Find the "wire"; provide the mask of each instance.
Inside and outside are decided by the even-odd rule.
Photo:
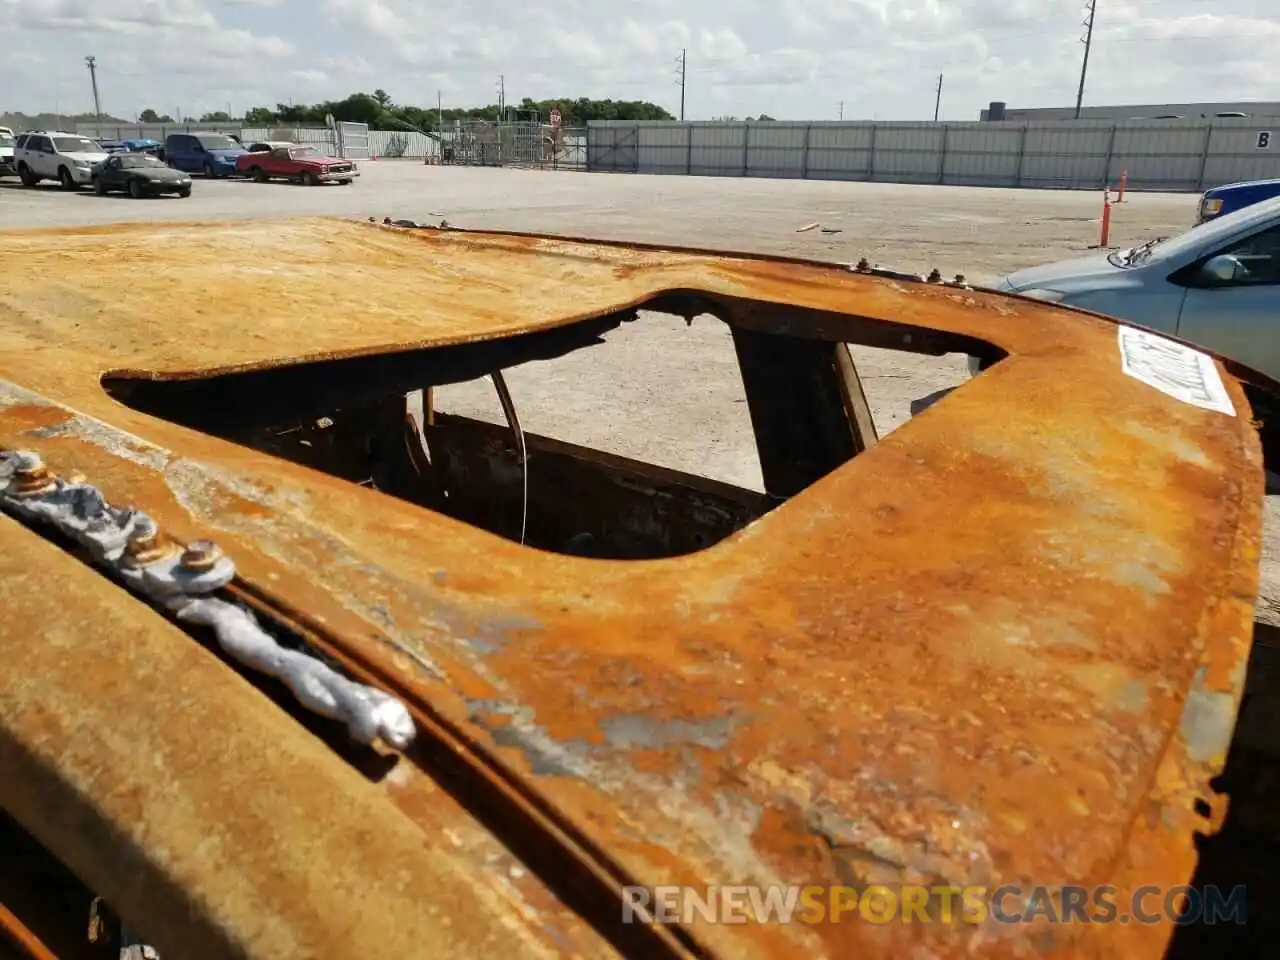
[[[529,502],[528,485],[529,473],[526,440],[518,419],[513,400],[501,370],[495,370],[490,375],[497,391],[502,408],[508,424],[516,438],[522,473],[522,499],[520,537],[520,544],[525,544]]]

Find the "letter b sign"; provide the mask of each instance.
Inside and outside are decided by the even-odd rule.
[[[1257,133],[1256,149],[1269,149],[1272,138],[1272,131],[1261,131]]]

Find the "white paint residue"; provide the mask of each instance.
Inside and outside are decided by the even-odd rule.
[[[1174,398],[1197,407],[1234,416],[1235,409],[1213,359],[1204,353],[1149,332],[1121,325],[1118,330],[1118,340],[1123,372]]]

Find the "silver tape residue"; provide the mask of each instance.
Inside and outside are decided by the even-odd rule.
[[[26,452],[0,453],[0,507],[18,517],[51,525],[84,546],[98,564],[111,570],[132,589],[166,608],[182,621],[212,628],[222,651],[243,665],[281,680],[305,708],[345,724],[352,739],[367,745],[379,738],[397,750],[409,746],[417,732],[405,704],[381,690],[349,680],[318,659],[300,651],[285,649],[259,623],[248,608],[210,595],[230,584],[236,573],[234,563],[207,544],[210,554],[201,565],[184,563],[180,552],[168,551],[154,557],[130,555],[129,542],[156,536],[156,522],[138,511],[110,506],[96,486],[51,477],[37,490],[20,491],[14,474],[42,466],[39,456]]]

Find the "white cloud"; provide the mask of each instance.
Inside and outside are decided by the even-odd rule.
[[[430,105],[440,88],[447,105],[493,103],[501,74],[509,101],[557,96],[650,100],[677,110],[676,56],[688,50],[687,116],[767,114],[782,118],[834,118],[843,101],[845,117],[920,118],[931,116],[937,73],[944,73],[943,118],[972,119],[992,99],[1030,107],[1073,103],[1081,56],[1083,0],[615,0],[543,0],[535,5],[485,0],[45,0],[0,0],[0,34],[9,53],[0,60],[0,110],[88,110],[91,100],[83,55],[95,54],[104,109],[128,117],[145,107],[170,112],[180,103],[186,113],[332,98],[381,86],[397,100]],[[1086,103],[1229,101],[1273,97],[1273,52],[1280,40],[1274,0],[1110,0],[1100,6],[1086,92]]]

